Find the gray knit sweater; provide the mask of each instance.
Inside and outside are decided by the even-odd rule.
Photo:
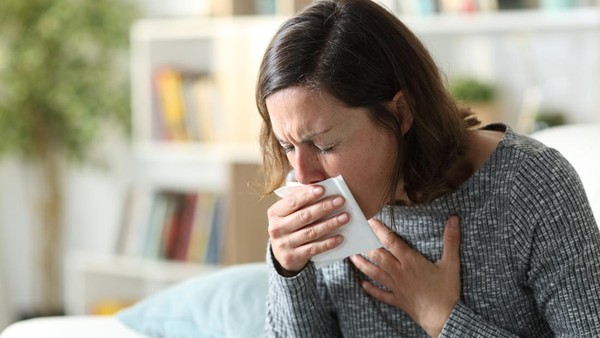
[[[453,192],[425,206],[396,206],[384,208],[378,217],[417,250],[433,261],[441,258],[444,226],[449,215],[458,214],[461,221],[461,297],[439,337],[600,337],[600,232],[595,222],[579,178],[568,162],[556,151],[526,137],[516,134],[507,126],[494,125],[507,130],[497,149],[480,170]],[[285,279],[275,271],[269,249],[269,290],[267,302],[266,335],[272,337],[425,337],[426,333],[400,310],[371,298],[361,289],[359,281],[367,278],[348,259],[316,271],[312,262],[297,276]],[[395,221],[391,220],[390,208],[395,208]]]

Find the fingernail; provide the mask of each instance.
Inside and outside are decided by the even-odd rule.
[[[336,197],[333,201],[333,205],[337,207],[341,206],[344,202],[343,198],[341,197]]]
[[[344,214],[339,215],[337,218],[338,221],[341,222],[346,222],[348,219],[348,215],[344,213]]]
[[[314,196],[319,195],[323,192],[323,188],[320,186],[317,186],[313,187],[312,192]]]

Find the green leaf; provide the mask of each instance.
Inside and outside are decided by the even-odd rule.
[[[67,158],[84,162],[89,156],[89,148],[94,142],[101,127],[108,122],[115,122],[125,131],[129,131],[129,85],[122,73],[126,71],[119,62],[127,51],[129,27],[139,11],[126,0],[95,0],[91,1],[71,0],[1,0],[0,5],[0,136],[0,157],[5,154],[14,153],[28,157],[38,157],[42,148],[62,154]]]

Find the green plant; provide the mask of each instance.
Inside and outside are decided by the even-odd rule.
[[[496,98],[497,93],[496,86],[490,83],[488,83],[471,78],[458,78],[450,83],[450,90],[452,95],[457,99],[463,101],[493,102]]]
[[[15,154],[40,168],[46,186],[39,190],[48,192],[42,203],[42,248],[40,252],[44,283],[42,306],[47,310],[58,307],[58,254],[60,247],[61,230],[62,190],[60,180],[61,164],[64,160],[82,164],[90,158],[89,150],[102,126],[111,121],[127,129],[128,113],[128,88],[124,68],[119,62],[126,50],[129,26],[136,15],[136,9],[124,0],[1,0],[0,7],[0,155]]]
[[[534,126],[534,130],[539,130],[547,128],[552,127],[563,125],[569,123],[565,113],[559,109],[553,108],[541,108],[537,113],[535,117]]]

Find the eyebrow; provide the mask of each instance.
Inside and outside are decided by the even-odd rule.
[[[330,131],[333,128],[326,128],[326,129],[303,136],[300,142],[301,143],[306,143],[310,142],[319,136],[324,134]],[[275,135],[280,144],[289,144],[290,142],[285,141],[276,135]]]

